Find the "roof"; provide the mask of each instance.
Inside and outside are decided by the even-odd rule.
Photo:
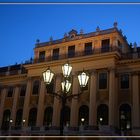
[[[35,44],[36,48],[40,48],[41,47],[53,45],[58,44],[64,42],[72,41],[73,40],[77,40],[81,38],[83,39],[84,38],[95,37],[93,36],[108,34],[115,32],[118,32],[125,40],[127,44],[127,42],[125,36],[123,36],[121,30],[118,30],[118,29],[114,27],[115,28],[112,28],[104,30],[97,31],[84,34],[76,34],[76,36],[72,38],[71,37],[70,35],[66,37],[56,40],[45,42],[40,43],[38,42]],[[72,30],[69,32],[76,32],[76,30]]]

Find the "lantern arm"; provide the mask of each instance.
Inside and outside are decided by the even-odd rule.
[[[68,95],[64,98],[68,99],[75,98],[76,99],[81,95],[84,93],[82,89],[81,92],[77,94]]]
[[[47,94],[60,98],[58,99],[62,99],[62,95],[60,95],[58,91],[58,93],[52,92],[54,93],[47,93]]]

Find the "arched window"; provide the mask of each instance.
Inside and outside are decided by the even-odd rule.
[[[10,121],[10,117],[11,113],[10,110],[5,110],[3,114],[3,118],[2,125],[1,129],[4,130],[8,130],[9,129]]]
[[[23,109],[19,109],[16,114],[16,117],[15,126],[21,126],[22,124],[22,119]]]
[[[89,110],[88,106],[84,105],[82,105],[79,109],[79,126],[80,124],[87,125],[88,125],[89,121]]]
[[[131,109],[130,105],[126,104],[122,104],[119,109],[119,113],[120,127],[121,130],[127,130],[131,129]]]
[[[33,85],[33,89],[32,93],[33,95],[37,95],[39,92],[39,86],[40,82],[37,80],[35,81],[34,81]]]
[[[52,122],[52,121],[53,108],[52,107],[48,107],[45,109],[44,118],[43,124],[46,125],[51,126]],[[57,116],[56,115],[56,117],[57,117]]]
[[[108,106],[104,104],[102,104],[98,106],[97,111],[97,124],[101,123],[99,124],[103,125],[108,125]]]
[[[65,106],[64,111],[64,126],[69,126],[70,122],[70,108],[67,106]]]
[[[30,109],[28,121],[28,126],[35,126],[36,125],[37,113],[37,109],[35,108],[31,108],[33,109]]]

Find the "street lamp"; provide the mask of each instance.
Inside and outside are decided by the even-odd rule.
[[[60,122],[60,135],[63,135],[64,122],[65,108],[65,104],[67,99],[72,98],[76,96],[78,96],[82,93],[76,94],[67,94],[70,93],[71,85],[71,83],[69,79],[72,69],[72,66],[68,63],[64,64],[62,67],[62,71],[64,79],[61,84],[62,89],[62,93],[61,94],[55,93],[52,94],[55,96],[57,96],[61,99],[62,103],[61,115]],[[83,71],[83,72],[78,75],[78,80],[81,88],[85,87],[87,84],[89,77],[87,73]],[[54,74],[50,68],[50,67],[45,71],[43,73],[43,79],[46,84],[50,84],[53,78]]]
[[[22,122],[22,126],[23,136],[25,132],[24,133],[25,129],[24,127],[25,123],[25,119],[23,119]]]
[[[11,133],[11,129],[13,121],[12,119],[9,120],[10,124],[10,131],[9,136]]]
[[[85,125],[84,124],[85,119],[83,118],[81,118],[81,125]]]

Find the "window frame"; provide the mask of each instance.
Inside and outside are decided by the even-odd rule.
[[[60,48],[55,48],[52,50],[52,60],[59,60],[60,57]],[[55,52],[56,51],[56,52]],[[58,51],[58,52],[57,51]],[[57,52],[57,53],[56,52]]]
[[[108,72],[106,71],[102,71],[98,72],[98,90],[102,91],[107,90],[108,90]],[[106,88],[102,89],[100,87],[100,74],[103,74],[101,73],[106,73],[107,78],[106,80],[107,84],[106,82]]]
[[[72,58],[75,57],[76,53],[75,48],[76,50],[76,46],[75,45],[72,45],[68,46],[68,51],[67,56],[68,58]],[[69,49],[73,47],[75,49]]]
[[[84,44],[84,53],[85,55],[89,55],[93,54],[93,42],[87,42],[85,43]],[[91,44],[91,46],[89,45],[87,44]],[[88,47],[92,47],[90,49]],[[89,51],[90,50],[91,50],[91,52]],[[86,49],[87,47],[88,49]]]
[[[33,81],[32,90],[32,95],[34,96],[38,96],[40,91],[40,80],[35,80]],[[34,92],[34,83],[37,82],[38,82],[38,91],[35,95]]]
[[[130,88],[130,74],[128,73],[123,73],[121,74],[120,75],[120,81],[119,79],[120,83],[120,89],[123,90],[129,90]],[[122,88],[122,84],[121,86],[122,82],[121,79],[123,78],[121,77],[125,75],[128,75],[128,88]]]
[[[21,97],[25,97],[26,93],[27,85],[25,84],[26,85],[21,85],[20,89],[20,93],[19,96]],[[25,92],[24,96],[22,95],[21,94],[22,88],[26,89],[25,90]]]
[[[41,62],[45,60],[46,55],[46,51],[41,51],[39,52],[39,61],[41,61]],[[44,53],[44,55],[40,55],[42,53]]]
[[[101,40],[101,52],[105,53],[103,52],[109,52],[110,48],[110,44],[111,40],[110,38],[105,38]],[[108,46],[106,45],[102,45],[102,41],[104,41],[105,40],[109,40],[109,45]]]
[[[8,87],[7,93],[7,97],[10,98],[14,97],[13,96],[14,92],[14,87],[10,86],[11,87]],[[11,93],[10,93],[9,93],[12,88],[12,90],[12,96],[9,96],[9,94],[11,94]]]

